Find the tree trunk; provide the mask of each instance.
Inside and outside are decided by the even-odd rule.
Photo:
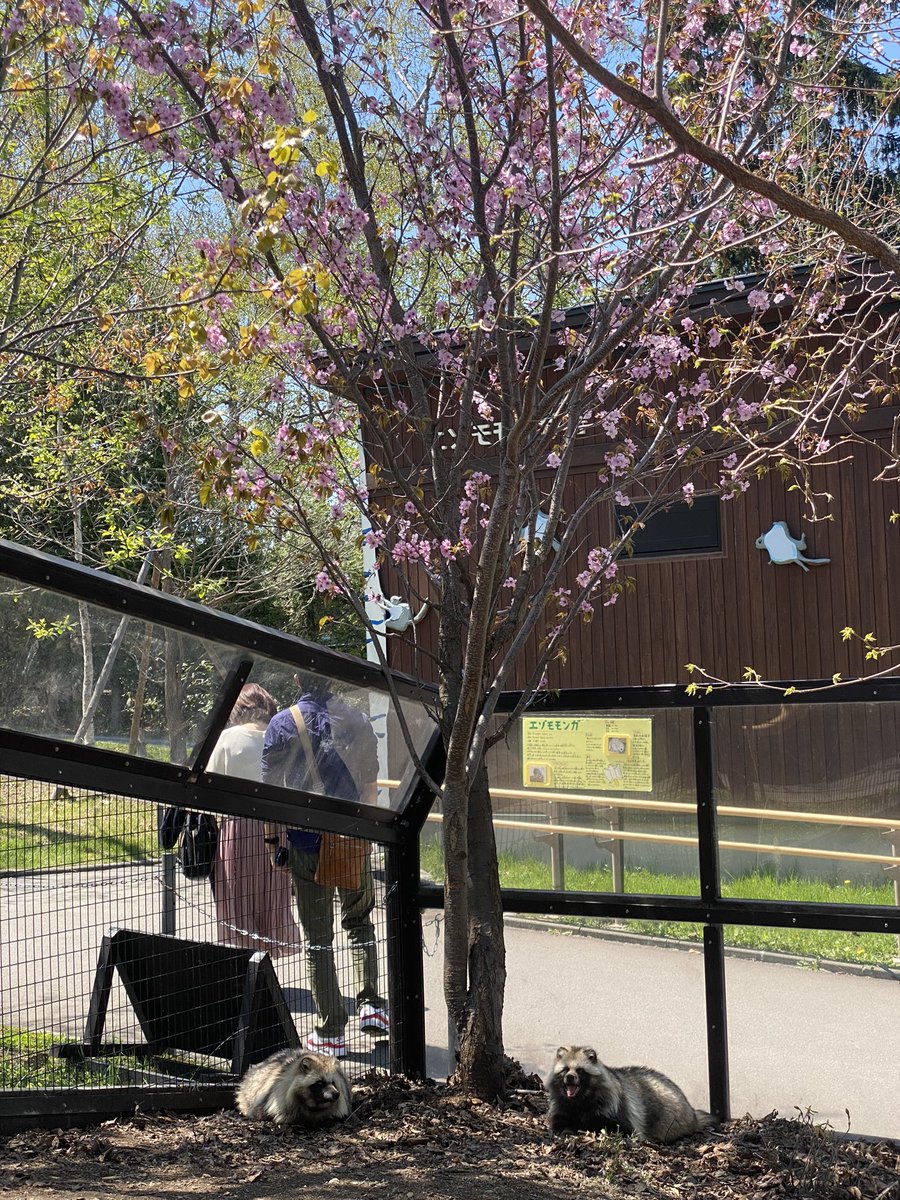
[[[90,606],[79,602],[78,609],[78,623],[82,647],[82,711],[78,723],[78,729],[83,742],[94,745],[95,739],[94,716],[90,713],[91,699],[94,694],[94,632],[91,628]],[[72,540],[73,556],[77,563],[84,563],[84,523],[82,519],[82,500],[78,496],[72,477],[72,471],[64,450],[62,458],[66,465],[66,475],[68,498],[72,511]],[[56,420],[56,439],[59,445],[63,446],[61,419]]]
[[[469,779],[465,754],[448,755],[442,795],[445,879],[444,988],[448,1013],[458,1041],[458,1080],[463,1089],[491,1101],[503,1096],[505,1087],[502,1017],[506,970],[497,858],[487,777],[483,763]],[[465,616],[445,595],[440,632],[442,733],[445,745],[449,747],[459,710]]]
[[[182,656],[179,651],[180,638],[177,631],[165,629],[165,710],[171,763],[184,764],[187,760],[187,753],[182,696],[181,668]]]
[[[448,761],[442,792],[445,908],[444,913],[444,993],[451,1025],[456,1033],[457,1043],[469,1020],[468,959],[469,926],[468,915],[469,884],[467,819],[468,801],[465,773]],[[453,708],[444,706],[445,718],[442,731],[445,746],[449,745]]]
[[[486,768],[481,764],[468,795],[468,968],[469,990],[468,1020],[459,1031],[459,1076],[466,1089],[486,1100],[502,1099],[506,1091],[502,1025],[506,975],[503,917],[496,846]]]
[[[164,698],[166,725],[169,745],[170,761],[177,764],[185,764],[187,755],[181,672],[183,657],[181,650],[181,637],[178,631],[166,628],[164,634]],[[171,576],[172,554],[167,546],[159,555],[162,592],[174,594],[177,589]]]
[[[130,755],[137,753],[141,739],[141,725],[145,695],[149,672],[149,665],[153,634],[153,626],[146,621],[139,660],[136,685],[133,701],[133,708],[128,747]],[[160,585],[160,570],[155,557],[149,586],[157,589]]]

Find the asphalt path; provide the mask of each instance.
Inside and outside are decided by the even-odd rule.
[[[837,1129],[854,1132],[900,1139],[900,977],[873,978],[728,957],[727,974],[732,1111],[760,1116],[776,1109],[786,1117],[810,1109]],[[504,1025],[506,1048],[529,1071],[545,1074],[560,1043],[591,1043],[611,1065],[642,1063],[670,1074],[699,1108],[708,1105],[703,967],[701,951],[618,943],[565,930],[530,929],[517,922],[507,928],[508,973]],[[0,878],[0,1025],[52,1032],[77,1039],[83,1031],[102,933],[112,926],[159,931],[161,894],[158,863],[107,870],[40,873]],[[428,1071],[435,1078],[447,1075],[449,1064],[446,1009],[443,1002],[441,924],[435,913],[426,913],[424,930]],[[209,887],[202,881],[188,883],[178,873],[178,935],[213,941],[216,935]],[[310,1026],[312,1010],[302,955],[291,954],[275,964],[289,1005],[301,1034]],[[126,1041],[140,1038],[134,1016],[117,980],[113,988],[105,1038]],[[348,1030],[353,1072],[383,1062],[386,1045],[358,1035],[351,1020]],[[337,936],[342,991],[352,995],[349,963]]]
[[[728,957],[726,963],[732,1114],[762,1116],[774,1110],[788,1118],[808,1109],[838,1130],[900,1139],[900,978],[876,978]],[[609,1065],[645,1064],[672,1076],[698,1108],[708,1106],[703,960],[701,951],[619,943],[570,932],[523,928],[507,926],[507,984],[503,1031],[507,1050],[528,1071],[546,1075],[559,1044],[591,1044]],[[443,1001],[440,923],[429,913],[425,929],[428,1072],[439,1078],[448,1069],[446,1008]]]

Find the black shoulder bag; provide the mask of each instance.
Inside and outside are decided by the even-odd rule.
[[[211,878],[218,842],[218,827],[215,818],[211,814],[188,812],[185,820],[180,849],[180,860],[184,877],[190,879]]]

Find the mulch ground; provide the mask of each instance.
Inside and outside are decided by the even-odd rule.
[[[93,1128],[20,1133],[0,1140],[0,1193],[46,1200],[169,1200],[177,1196],[251,1200],[290,1196],[308,1200],[547,1200],[642,1197],[648,1200],[900,1200],[900,1145],[849,1140],[805,1119],[745,1118],[671,1146],[654,1146],[618,1136],[581,1134],[552,1138],[545,1129],[545,1100],[541,1093],[521,1089],[506,1106],[493,1106],[459,1096],[445,1086],[414,1084],[395,1077],[354,1085],[354,1112],[346,1124],[315,1134],[248,1122],[231,1111],[200,1117],[154,1115],[107,1122]]]

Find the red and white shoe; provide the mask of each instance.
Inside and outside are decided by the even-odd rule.
[[[306,1038],[306,1044],[307,1048],[318,1053],[331,1055],[337,1058],[345,1058],[347,1053],[345,1036],[341,1035],[326,1037],[322,1036],[314,1029]]]
[[[386,1036],[390,1031],[390,1022],[387,1012],[382,1008],[370,1003],[364,1003],[360,1008],[358,1013],[360,1030],[367,1033]]]

